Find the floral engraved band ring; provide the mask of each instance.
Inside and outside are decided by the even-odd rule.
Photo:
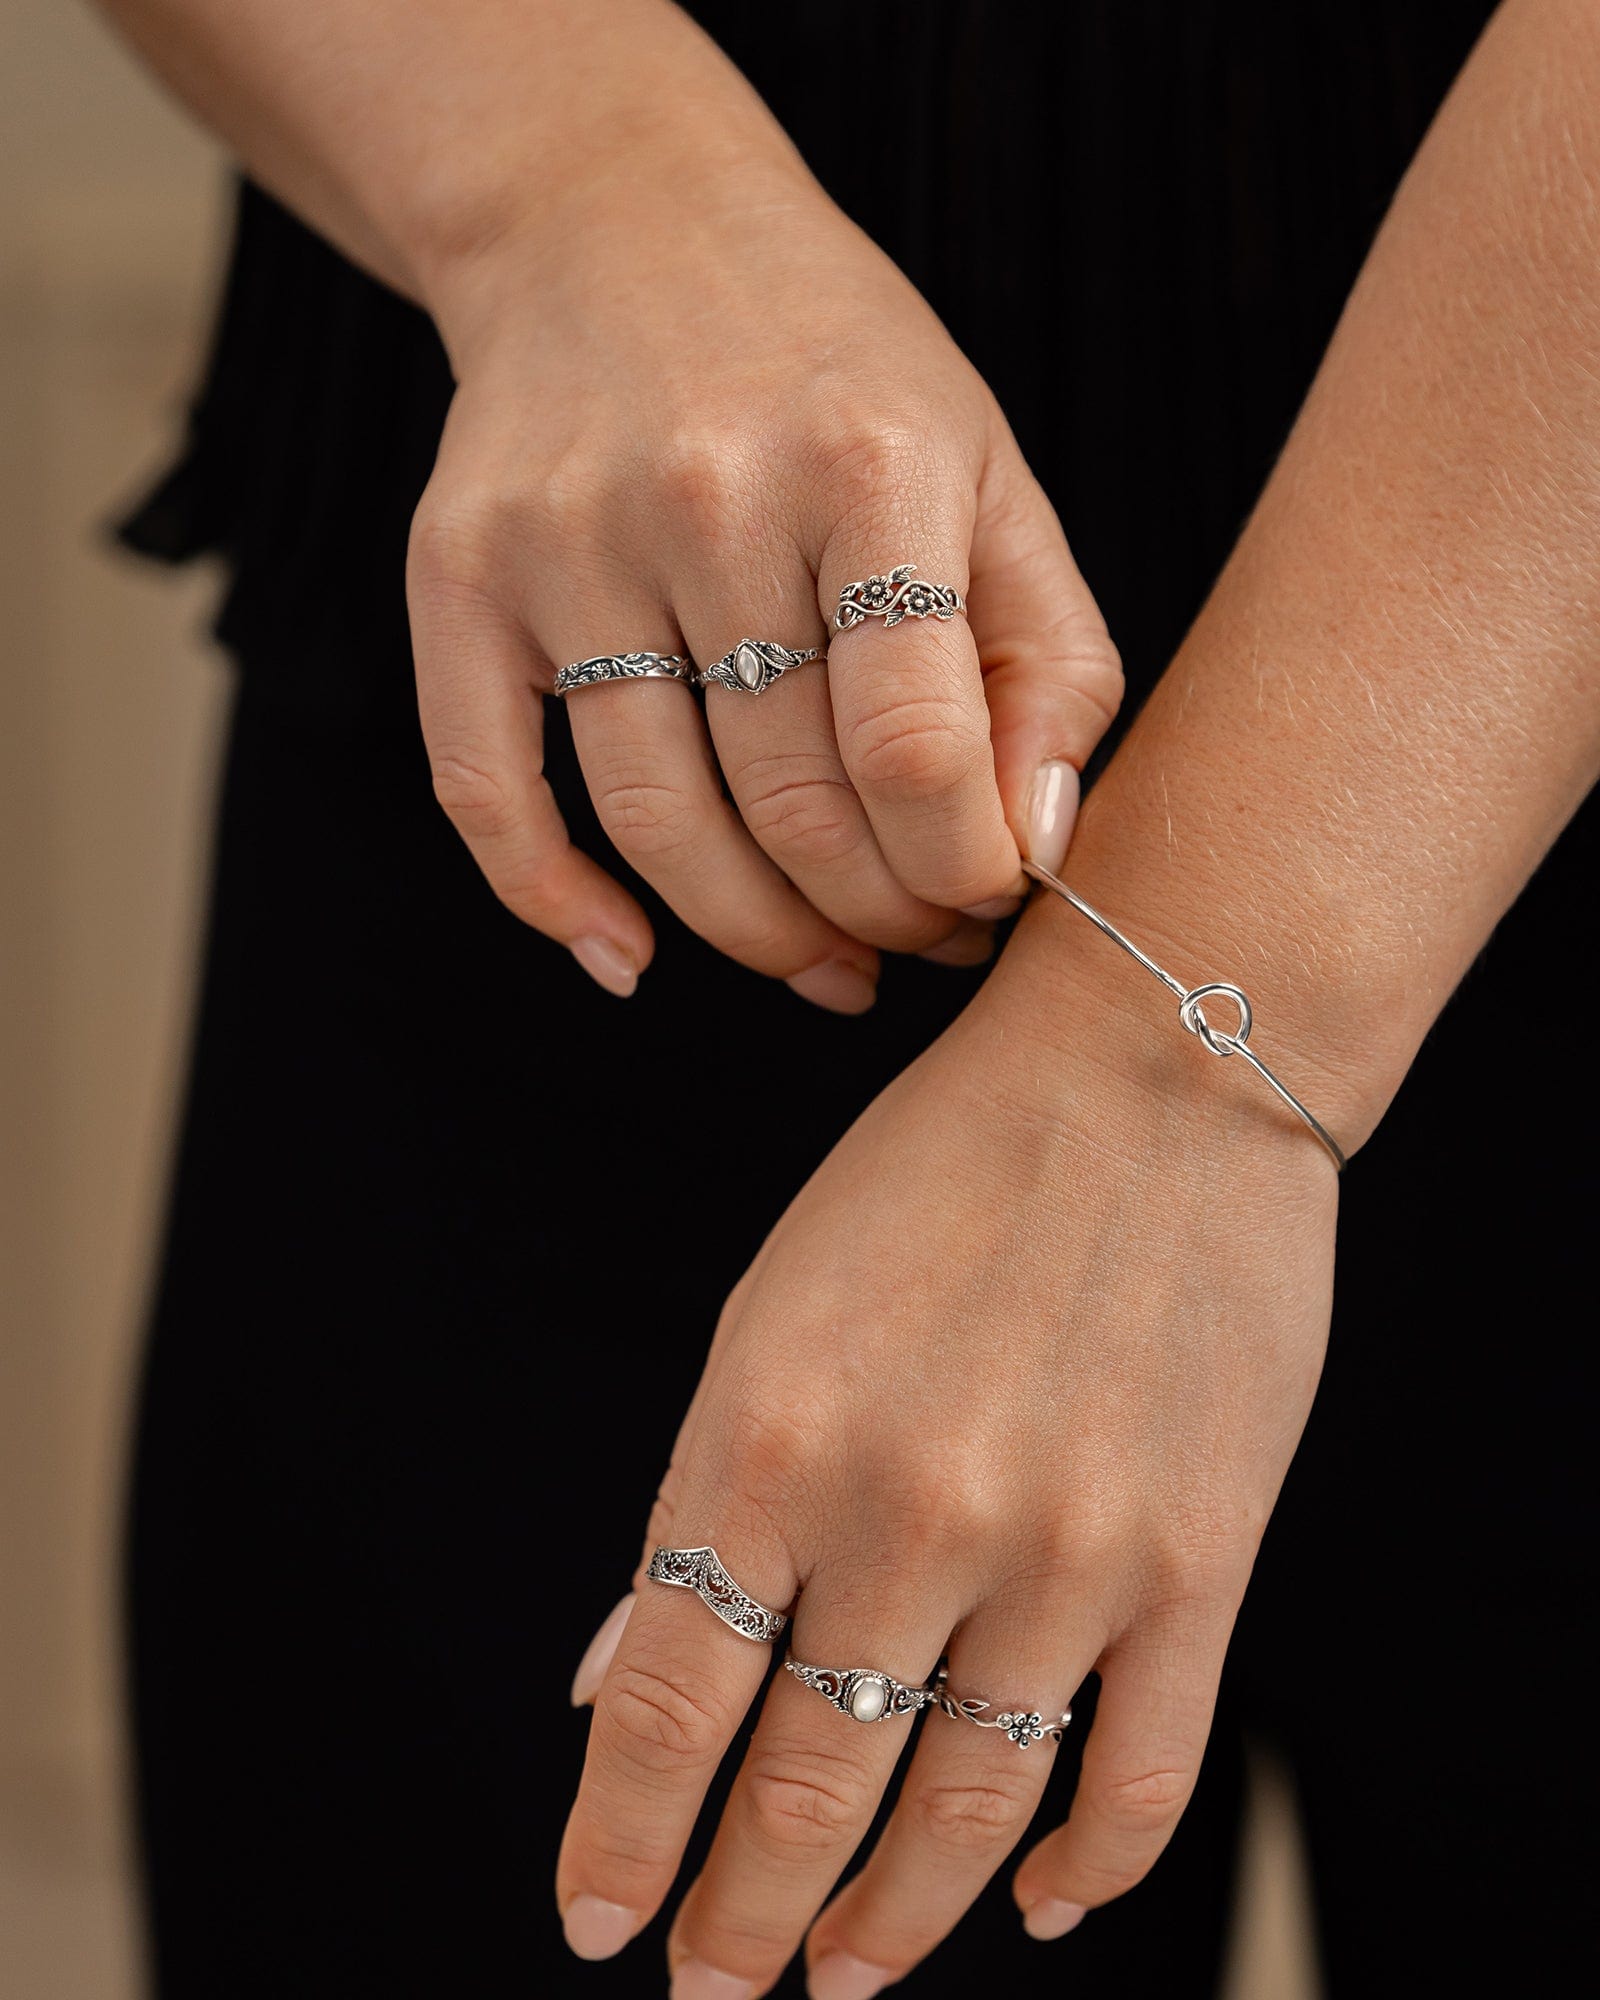
[[[835,1708],[859,1722],[868,1723],[914,1714],[937,1698],[937,1686],[912,1687],[881,1671],[868,1668],[840,1670],[806,1664],[791,1657],[784,1661],[785,1669],[804,1685],[822,1694]]]
[[[654,1582],[693,1590],[722,1621],[742,1637],[765,1644],[775,1640],[789,1621],[786,1613],[768,1609],[736,1586],[712,1548],[676,1549],[658,1547],[652,1556],[646,1574]]]
[[[643,651],[609,656],[597,656],[563,666],[554,678],[553,693],[563,697],[576,688],[613,680],[666,679],[693,682],[695,672],[692,665],[685,657]]]
[[[725,656],[699,672],[696,683],[703,688],[716,684],[739,693],[760,695],[791,669],[820,660],[823,656],[820,647],[794,651],[774,642],[747,638],[742,640]]]
[[[966,611],[964,597],[954,587],[913,580],[916,566],[902,563],[884,575],[873,575],[842,588],[834,618],[834,630],[842,633],[872,617],[882,618],[886,629],[908,617],[948,619]]]
[[[956,1700],[948,1691],[946,1675],[941,1670],[934,1692],[938,1708],[953,1719],[968,1721],[979,1727],[1001,1730],[1016,1748],[1025,1749],[1047,1737],[1059,1743],[1071,1720],[1070,1706],[1056,1718],[1023,1709],[1008,1709],[991,1716],[985,1714],[994,1704],[971,1698]]]

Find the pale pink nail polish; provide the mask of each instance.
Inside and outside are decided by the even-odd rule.
[[[741,1976],[731,1974],[691,1959],[679,1966],[672,1976],[669,2000],[750,2000],[757,1990],[757,1984]]]
[[[1075,820],[1079,801],[1079,778],[1073,766],[1063,760],[1051,760],[1042,765],[1036,774],[1030,800],[1029,843],[1028,858],[1049,873],[1058,873],[1064,860]]]
[[[581,1707],[593,1701],[613,1657],[635,1600],[631,1591],[613,1609],[590,1642],[581,1659],[574,1675],[570,1697],[573,1707]]]
[[[1086,1908],[1063,1900],[1047,1898],[1031,1906],[1023,1916],[1023,1926],[1028,1935],[1043,1942],[1061,1937],[1077,1927],[1086,1915]]]
[[[987,900],[977,905],[965,907],[961,914],[983,921],[998,921],[1010,916],[1019,908],[1022,898],[1015,896],[1002,896]]]
[[[566,1942],[576,1956],[589,1962],[612,1958],[627,1945],[644,1921],[637,1912],[591,1895],[579,1895],[567,1908],[563,1920]]]
[[[809,2000],[873,2000],[891,1982],[893,1974],[844,1952],[831,1952],[818,1959],[809,1971],[807,1985]]]
[[[829,960],[789,977],[786,983],[801,997],[828,1010],[848,1015],[862,1014],[874,1004],[877,992],[874,980],[858,966],[844,960]]]
[[[631,997],[637,985],[638,969],[631,955],[611,940],[597,935],[588,935],[573,941],[570,947],[573,956],[582,969],[602,988],[618,997]]]

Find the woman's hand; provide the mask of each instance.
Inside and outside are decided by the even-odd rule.
[[[649,1538],[679,1546],[713,1545],[740,1585],[770,1606],[795,1605],[792,1654],[825,1667],[873,1666],[916,1685],[947,1652],[952,1694],[1057,1715],[1092,1668],[1104,1681],[1070,1823],[1031,1852],[1015,1880],[1030,1931],[1053,1937],[1146,1873],[1182,1812],[1199,1766],[1225,1646],[1260,1537],[1313,1398],[1329,1314],[1336,1180],[1318,1146],[1233,1065],[1212,1062],[1131,987],[1125,995],[1085,928],[1088,980],[1070,978],[1056,917],[1050,952],[1014,948],[964,1017],[849,1133],[775,1230],[724,1316]],[[691,1594],[644,1584],[598,1692],[585,1775],[562,1853],[557,1890],[574,1948],[587,1957],[618,1950],[667,1894],[708,1782],[762,1681],[768,1652],[729,1634]],[[908,1738],[904,1720],[859,1725],[785,1674],[773,1683],[708,1861],[671,1933],[675,2000],[739,2000],[765,1992],[802,1939],[866,1830]],[[865,1869],[811,1927],[807,1948],[816,2000],[864,2000],[931,1951],[1014,1848],[1037,1805],[1054,1751],[935,1713],[926,1720],[887,1831]]]
[[[738,77],[705,45],[696,118],[644,122],[540,181],[527,214],[497,217],[486,244],[442,262],[429,287],[461,381],[437,467],[414,526],[409,587],[422,716],[439,796],[502,900],[529,923],[568,945],[600,983],[626,994],[653,951],[643,909],[598,863],[573,849],[541,768],[541,698],[564,662],[643,649],[711,664],[748,636],[797,650],[824,645],[840,588],[903,563],[969,596],[970,618],[869,619],[833,639],[826,663],[794,668],[760,697],[655,678],[578,687],[566,699],[576,746],[600,820],[625,860],[706,940],[823,1005],[854,1013],[872,1003],[881,947],[969,961],[987,955],[988,932],[954,913],[1000,914],[1020,889],[1019,845],[1059,862],[1077,803],[1077,774],[1120,700],[1119,664],[1055,519],[986,388],[905,278],[823,195]]]

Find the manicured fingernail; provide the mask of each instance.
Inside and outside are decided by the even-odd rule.
[[[691,1960],[681,1964],[671,1978],[670,2000],[750,2000],[757,1990],[756,1983],[742,1977],[724,1972],[697,1961]]]
[[[627,1945],[641,1926],[642,1920],[637,1912],[593,1896],[579,1895],[568,1907],[563,1918],[566,1943],[577,1957],[590,1962],[612,1958]]]
[[[967,920],[941,942],[922,951],[919,955],[926,960],[945,966],[968,967],[983,963],[993,956],[995,945],[995,936],[992,926]]]
[[[1058,1938],[1076,1928],[1086,1914],[1086,1908],[1063,1900],[1045,1899],[1035,1904],[1025,1912],[1023,1919],[1024,1929],[1029,1936],[1042,1941]]]
[[[576,939],[570,947],[573,956],[582,969],[602,988],[618,997],[631,997],[637,985],[638,969],[631,955],[611,940],[594,934]]]
[[[574,1707],[581,1707],[593,1701],[615,1652],[635,1600],[632,1592],[617,1604],[598,1630],[584,1653],[574,1675],[570,1699]]]
[[[877,991],[875,982],[858,966],[844,960],[832,960],[821,963],[789,977],[786,983],[802,998],[829,1010],[848,1015],[862,1014],[874,1004]]]
[[[1000,921],[1012,915],[1020,906],[1021,898],[1017,896],[1000,896],[963,909],[962,914],[983,921]]]
[[[1052,760],[1042,765],[1036,775],[1031,795],[1028,858],[1049,873],[1058,873],[1066,854],[1079,802],[1079,776],[1071,764],[1061,760]]]
[[[892,1973],[843,1952],[833,1952],[822,1957],[810,1968],[807,1984],[809,2000],[873,2000],[893,1978]]]

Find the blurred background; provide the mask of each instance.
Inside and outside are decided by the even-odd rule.
[[[87,6],[56,0],[5,0],[0,23],[0,577],[7,651],[0,683],[0,1517],[0,1995],[6,2000],[136,2000],[144,1989],[128,1830],[120,1710],[117,1569],[127,1413],[181,1078],[207,854],[207,820],[228,672],[204,637],[215,576],[157,571],[111,550],[104,526],[170,448],[203,344],[224,226],[226,160],[146,79]],[[1260,1766],[1228,2000],[1315,2000],[1292,1804],[1279,1774]]]

